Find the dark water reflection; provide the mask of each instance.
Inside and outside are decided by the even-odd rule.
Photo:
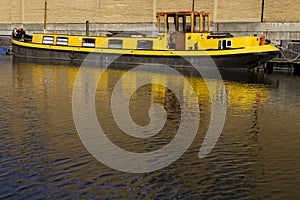
[[[142,174],[131,174],[113,170],[94,159],[83,146],[76,131],[72,113],[72,94],[74,82],[78,71],[78,66],[55,65],[20,62],[14,62],[9,57],[1,59],[0,72],[0,198],[17,199],[165,199],[266,199],[299,199],[300,171],[300,133],[300,77],[287,74],[259,75],[255,73],[226,71],[222,72],[228,94],[228,106],[226,122],[221,136],[216,146],[206,158],[198,159],[198,152],[210,120],[210,100],[204,83],[201,78],[185,74],[186,77],[194,87],[199,98],[201,120],[198,133],[192,145],[182,157],[169,166],[154,172]],[[142,152],[159,148],[167,143],[174,137],[180,118],[180,107],[174,95],[164,88],[157,86],[146,86],[137,91],[132,98],[131,110],[132,117],[140,126],[149,123],[147,108],[154,102],[163,104],[168,112],[169,120],[159,136],[146,140],[135,140],[121,133],[114,123],[109,108],[110,93],[117,78],[124,74],[123,70],[112,69],[107,71],[106,76],[97,90],[96,101],[97,116],[112,141],[130,151]],[[139,73],[148,73],[151,78],[164,80],[175,79],[167,74],[158,74],[147,72],[132,73],[132,79],[125,84],[133,84]]]

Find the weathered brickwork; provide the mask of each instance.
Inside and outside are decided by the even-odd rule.
[[[275,0],[265,0],[266,7],[264,20],[267,21],[276,21],[281,22],[279,21],[288,22],[300,22],[300,1],[298,0],[287,0],[283,1]]]
[[[192,9],[192,0],[47,0],[48,4],[47,17],[47,23],[84,23],[87,19],[91,22],[108,23],[124,23],[153,22],[155,19],[155,11],[188,10]],[[195,10],[205,10],[211,12],[213,21],[220,22],[258,22],[261,20],[262,0],[195,0]],[[1,0],[0,13],[0,23],[43,23],[44,15],[44,4],[45,0]],[[271,22],[300,22],[300,1],[290,0],[265,0],[264,20]]]
[[[261,7],[262,5],[261,0],[239,0],[229,1],[225,0],[227,1],[216,1],[217,3],[217,18],[216,20],[220,22],[256,22],[260,21],[261,17]]]

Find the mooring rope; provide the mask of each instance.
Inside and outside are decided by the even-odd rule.
[[[292,42],[288,42],[285,46],[286,47],[284,47],[277,45],[275,46],[280,50],[282,57],[283,55],[283,58],[287,60],[289,62],[293,62],[299,59],[300,57],[300,53],[292,50],[288,48],[291,43],[293,44]],[[285,54],[285,51],[288,51],[297,55],[296,57],[292,59],[288,58]]]

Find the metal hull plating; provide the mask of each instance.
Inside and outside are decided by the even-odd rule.
[[[93,61],[97,60],[111,62],[133,64],[142,64],[149,63],[162,64],[180,67],[187,67],[191,66],[191,63],[194,64],[206,65],[208,67],[215,64],[218,68],[249,68],[258,66],[260,63],[264,63],[278,55],[278,51],[258,52],[241,53],[233,54],[211,55],[208,53],[203,53],[200,56],[184,54],[186,55],[152,55],[150,54],[146,55],[130,54],[130,51],[125,51],[125,49],[123,53],[116,53],[89,51],[91,52],[50,49],[31,47],[24,46],[13,43],[13,50],[14,56],[19,57],[31,58],[38,59],[46,59],[57,60],[72,61],[81,62],[85,60]]]

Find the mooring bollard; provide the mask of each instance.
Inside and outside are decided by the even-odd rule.
[[[272,74],[273,72],[273,63],[269,62],[266,64],[266,69],[267,73]]]
[[[300,64],[299,63],[295,63],[294,65],[293,63],[294,74],[296,75],[300,75]]]

